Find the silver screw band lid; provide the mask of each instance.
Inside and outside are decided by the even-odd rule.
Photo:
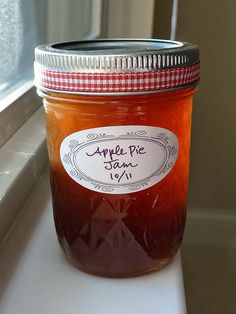
[[[199,48],[194,44],[183,42],[149,39],[105,39],[103,40],[95,40],[72,42],[59,43],[37,47],[35,51],[35,83],[37,87],[52,90],[65,91],[79,93],[104,93],[151,91],[167,89],[171,89],[195,83],[199,80]],[[160,77],[164,77],[168,80],[176,80],[180,74],[187,76],[181,82],[173,84],[164,84],[162,89],[156,84],[149,84],[149,87],[137,88],[137,86],[119,87],[115,86],[111,89],[111,85],[116,81],[118,85],[122,85],[119,79],[125,84],[132,79],[135,83],[137,79],[137,73],[144,76],[140,80],[150,80],[154,83],[158,81]],[[97,82],[102,80],[104,80],[105,89],[97,86]],[[84,87],[83,81],[89,79],[92,81]],[[156,73],[156,77],[149,77],[152,72]],[[184,68],[186,73],[182,72]]]

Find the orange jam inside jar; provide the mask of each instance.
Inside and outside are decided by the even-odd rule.
[[[186,215],[186,203],[188,184],[192,98],[199,80],[199,62],[198,49],[194,44],[159,40],[98,40],[56,44],[47,46],[41,46],[36,49],[35,76],[39,95],[43,97],[46,119],[54,218],[59,242],[66,255],[78,268],[93,274],[111,277],[126,277],[138,275],[162,267],[170,261],[179,249],[183,237]]]

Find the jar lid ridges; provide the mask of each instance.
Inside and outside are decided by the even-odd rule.
[[[36,86],[48,89],[52,89],[61,90],[61,88],[66,88],[72,92],[83,92],[83,88],[78,86],[74,87],[83,76],[90,75],[85,81],[91,80],[97,86],[96,79],[99,82],[109,77],[108,87],[105,86],[105,92],[111,90],[118,93],[123,91],[124,86],[116,87],[112,90],[111,87],[116,83],[122,85],[126,79],[126,73],[130,76],[127,80],[131,81],[130,74],[136,83],[139,74],[146,76],[140,79],[142,84],[143,79],[148,80],[147,75],[151,81],[148,88],[155,85],[155,88],[163,89],[162,86],[168,86],[168,88],[180,87],[185,84],[177,77],[182,75],[181,68],[186,72],[184,77],[189,78],[189,72],[193,73],[193,79],[185,80],[189,84],[196,83],[199,79],[199,50],[196,45],[184,42],[162,40],[122,39],[108,40],[97,40],[61,43],[40,46],[35,49],[35,82]],[[159,80],[159,76],[176,82],[172,87],[169,83],[160,83],[160,88],[156,84],[151,84],[155,80]],[[133,91],[138,92],[136,85],[132,83]],[[98,92],[104,93],[104,90],[99,87]],[[156,78],[150,76],[153,71]],[[88,85],[85,90],[88,91]],[[60,78],[56,76],[60,74]],[[99,74],[102,77],[98,78]],[[122,79],[120,75],[123,75]]]

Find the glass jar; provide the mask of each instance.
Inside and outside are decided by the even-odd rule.
[[[198,48],[193,44],[159,40],[97,40],[40,46],[36,50],[35,75],[39,95],[43,97],[46,119],[48,146],[50,161],[51,185],[55,225],[60,244],[68,258],[83,271],[98,275],[112,277],[126,277],[138,275],[162,267],[170,261],[179,249],[183,237],[186,215],[186,203],[188,184],[192,98],[199,80],[199,65]]]

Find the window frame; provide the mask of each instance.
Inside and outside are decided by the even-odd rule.
[[[42,99],[37,95],[32,76],[29,80],[23,80],[18,84],[7,90],[1,95],[0,100],[1,104],[0,111],[0,247],[7,241],[16,220],[21,213],[24,203],[46,167],[48,163],[45,128],[43,118]],[[102,35],[102,10],[103,0],[92,0],[92,22],[89,35],[79,39],[94,39]]]
[[[40,98],[36,94],[33,81],[33,77],[24,79],[5,91],[0,96],[0,147],[21,127],[40,106],[41,102]],[[103,0],[92,0],[92,17],[91,22],[90,33],[82,38],[80,39],[94,39],[102,35],[102,12]],[[52,12],[54,6],[58,5],[58,0],[51,0],[52,4],[50,5],[50,9]],[[69,32],[66,29],[66,25],[68,25],[68,19],[64,18],[64,32]],[[80,2],[76,3],[76,5],[78,10],[81,10]],[[59,33],[59,38],[63,38],[63,33]],[[61,3],[65,5],[69,4],[63,0]],[[53,42],[52,33],[49,37]],[[75,32],[72,36],[76,36],[76,29]],[[55,28],[55,24],[50,26]]]
[[[36,91],[33,85],[33,81],[31,80],[24,83],[14,90],[9,92],[4,98],[1,98],[0,124],[0,147],[5,144],[10,137],[25,123],[40,106],[41,101],[36,95]]]

